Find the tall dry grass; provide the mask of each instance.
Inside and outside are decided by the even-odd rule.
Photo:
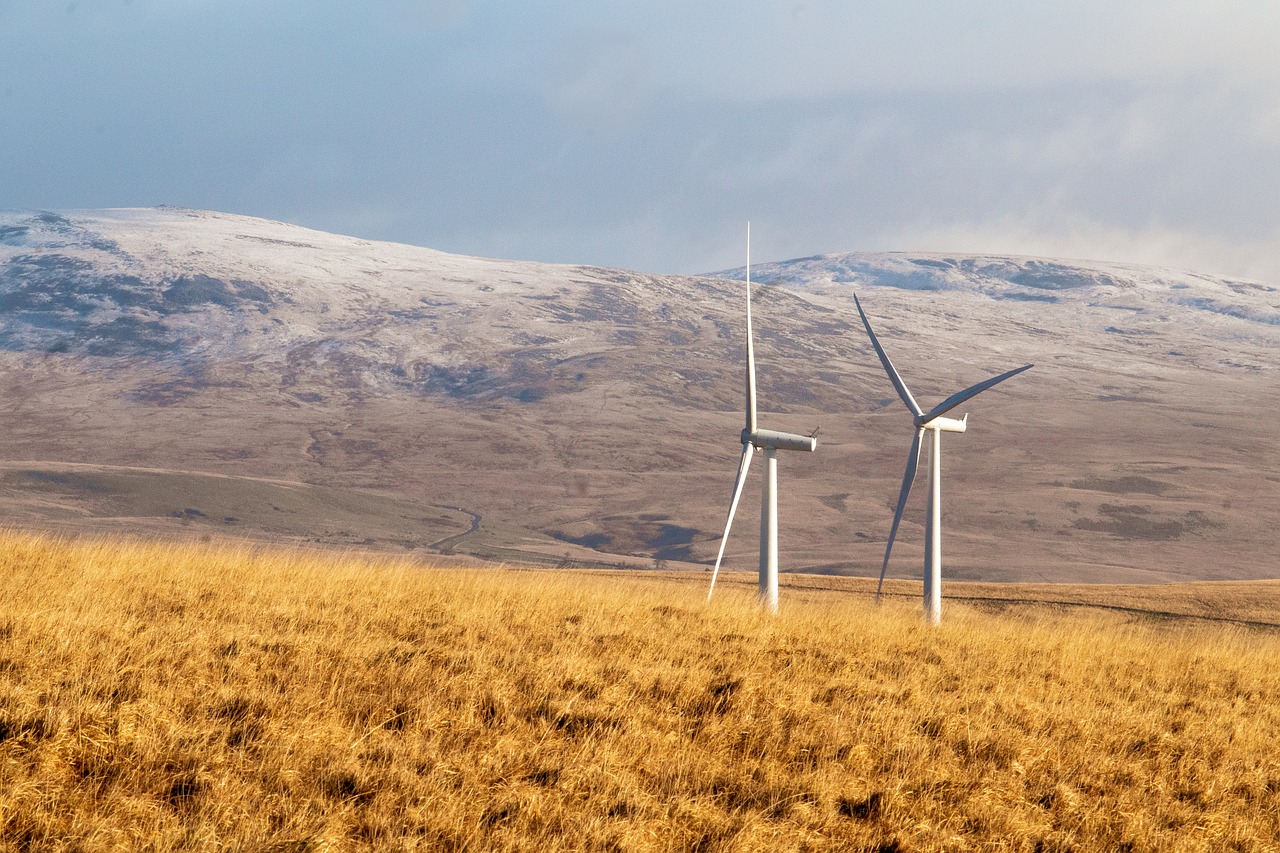
[[[785,596],[780,617],[763,617],[743,590],[704,605],[705,579],[440,569],[363,558],[206,546],[64,541],[0,533],[0,836],[8,849],[843,850],[1274,850],[1280,833],[1280,682],[1277,635],[1219,626],[1133,625],[1117,614],[993,615],[951,604],[943,627],[926,629],[915,606],[876,607],[847,594]]]

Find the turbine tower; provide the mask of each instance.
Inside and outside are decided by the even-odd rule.
[[[763,450],[765,459],[765,470],[762,490],[759,571],[759,594],[762,604],[770,614],[778,611],[778,534],[777,511],[777,467],[776,454],[778,450],[812,451],[816,450],[816,429],[809,437],[759,428],[757,422],[756,383],[750,296],[750,226],[748,222],[747,233],[746,295],[746,376],[745,427],[740,434],[743,449],[725,527],[715,565],[708,595],[708,602],[712,595],[733,519],[743,488],[750,463],[755,449]]]
[[[929,479],[930,489],[925,528],[924,582],[923,586],[925,618],[932,624],[939,624],[941,617],[941,553],[940,432],[966,432],[968,414],[959,420],[941,416],[985,390],[1032,367],[1032,363],[1009,371],[974,385],[949,397],[926,413],[917,404],[879,342],[855,294],[855,303],[873,346],[899,396],[912,414],[915,432],[909,452],[900,493],[889,536],[876,595],[879,602],[892,547],[915,476],[924,433],[931,432],[930,467]]]

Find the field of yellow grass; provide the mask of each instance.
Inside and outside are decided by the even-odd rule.
[[[60,540],[0,532],[0,844],[5,849],[556,850],[1274,850],[1280,848],[1280,634],[1263,627],[1091,608],[948,600],[942,627],[925,627],[914,598],[873,606],[864,584],[807,580],[783,589],[781,615],[764,617],[741,580],[706,605],[704,576],[429,568],[365,556],[263,550],[234,546]],[[1254,605],[1246,622],[1280,621]]]

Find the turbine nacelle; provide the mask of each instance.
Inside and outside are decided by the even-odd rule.
[[[967,414],[960,420],[940,416],[925,420],[923,416],[915,418],[915,426],[919,429],[924,429],[962,433],[967,430]]]
[[[760,429],[750,432],[744,429],[741,434],[742,443],[760,449],[770,448],[783,450],[806,451],[811,452],[816,450],[817,441],[814,435],[804,436],[777,431]]]

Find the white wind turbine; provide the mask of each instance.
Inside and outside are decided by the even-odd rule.
[[[879,601],[894,539],[915,477],[923,436],[926,431],[932,432],[932,444],[930,454],[930,491],[925,529],[924,588],[925,618],[932,624],[939,624],[941,617],[941,557],[940,432],[966,432],[968,414],[959,420],[940,416],[985,390],[1034,366],[1029,364],[993,377],[952,395],[926,413],[917,404],[880,344],[855,294],[854,300],[872,344],[898,394],[913,416],[915,432],[909,453],[899,498],[889,536],[877,590],[877,601]]]
[[[764,451],[766,469],[762,489],[759,572],[759,596],[768,613],[776,613],[778,609],[778,534],[777,511],[777,450],[815,451],[817,429],[809,437],[758,428],[757,417],[755,368],[750,297],[750,226],[748,222],[747,235],[746,295],[746,398],[745,427],[740,434],[743,448],[724,532],[713,572],[708,598],[712,595],[733,519],[741,495],[752,456],[756,447]]]

